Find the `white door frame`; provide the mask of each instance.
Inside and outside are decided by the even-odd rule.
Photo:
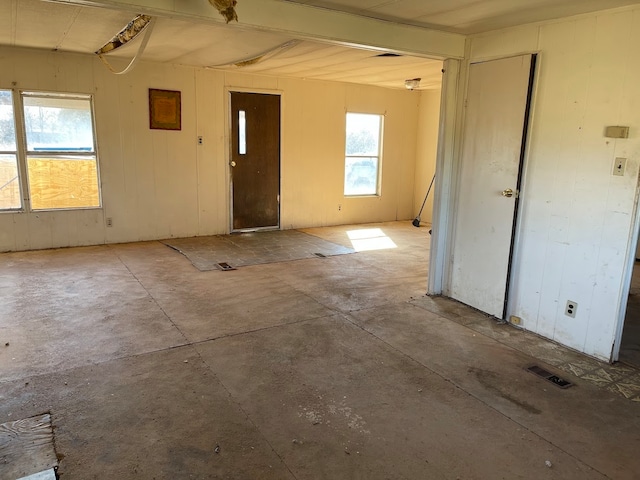
[[[430,255],[427,295],[446,295],[448,291],[450,265],[447,260],[450,256],[451,238],[453,238],[453,214],[455,210],[456,188],[459,167],[458,154],[460,142],[458,133],[463,115],[462,108],[462,103],[457,100],[465,92],[460,83],[466,84],[466,75],[467,65],[458,60],[448,59],[443,62],[444,75],[442,83],[440,115],[434,189],[434,198],[432,218],[432,232],[430,244]]]
[[[634,202],[634,210],[632,228],[630,229],[627,255],[622,280],[622,286],[617,313],[614,341],[612,347],[610,362],[614,362],[618,360],[623,336],[624,325],[626,316],[628,300],[638,244],[638,238],[640,234],[640,175],[637,180],[635,197]]]

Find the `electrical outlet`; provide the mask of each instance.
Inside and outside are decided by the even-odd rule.
[[[523,320],[519,317],[514,315],[511,315],[509,319],[509,322],[514,325],[521,325],[522,321]]]
[[[113,225],[112,217],[107,217],[106,220],[106,226],[108,227],[112,227]]]
[[[197,140],[198,145],[203,145],[203,137],[198,135]]]
[[[572,318],[575,318],[578,305],[575,301],[568,300],[566,305],[565,314],[566,315]]]
[[[615,159],[614,166],[612,174],[616,176],[624,176],[626,166],[627,158],[617,157]]]
[[[341,211],[342,207],[342,205],[340,204],[338,204],[338,211]]]

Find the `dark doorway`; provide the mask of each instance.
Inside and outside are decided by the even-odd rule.
[[[231,92],[231,115],[232,119],[231,152],[232,223],[232,229],[236,231],[271,228],[279,228],[280,162],[280,96],[271,94]]]
[[[640,260],[636,252],[636,259],[633,270],[627,305],[621,344],[618,360],[630,364],[640,367]]]

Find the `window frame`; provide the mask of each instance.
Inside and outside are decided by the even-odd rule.
[[[0,213],[8,212],[9,213],[21,212],[25,210],[25,203],[24,186],[22,180],[23,176],[21,166],[21,162],[19,157],[20,145],[19,139],[20,133],[18,129],[17,112],[14,89],[10,89],[0,88],[0,91],[9,92],[11,99],[11,109],[13,114],[12,117],[14,125],[14,142],[15,150],[0,150],[0,155],[14,155],[16,160],[17,173],[17,177],[19,193],[20,207],[4,208],[0,208]],[[8,185],[0,185],[0,188],[3,188]]]
[[[356,111],[351,111],[347,110],[345,113],[345,126],[344,130],[345,134],[344,163],[343,171],[344,175],[343,190],[344,197],[352,198],[377,197],[381,197],[382,175],[382,167],[384,128],[385,118],[384,114]],[[378,139],[378,150],[376,155],[371,154],[367,155],[351,155],[347,154],[347,134],[348,118],[349,114],[374,116],[379,118]],[[376,188],[374,193],[346,193],[347,159],[356,159],[358,158],[368,159],[371,158],[376,158]]]
[[[16,152],[21,199],[21,208],[0,208],[0,213],[33,212],[48,212],[103,209],[101,177],[95,116],[94,94],[88,93],[81,93],[59,92],[29,89],[0,88],[0,90],[11,92],[14,116]],[[24,100],[29,97],[38,98],[69,99],[85,100],[89,102],[89,108],[91,124],[92,143],[91,150],[56,150],[46,151],[28,150]],[[98,204],[87,206],[50,208],[33,208],[28,162],[29,158],[81,158],[90,156],[95,163]],[[0,153],[14,153],[1,151]]]

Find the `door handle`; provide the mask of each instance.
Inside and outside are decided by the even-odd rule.
[[[509,188],[502,191],[502,196],[509,198],[514,197],[514,195],[517,199],[517,191],[513,191],[513,190]]]
[[[231,167],[235,167],[236,166],[236,162],[235,161],[231,161],[230,164]]]

